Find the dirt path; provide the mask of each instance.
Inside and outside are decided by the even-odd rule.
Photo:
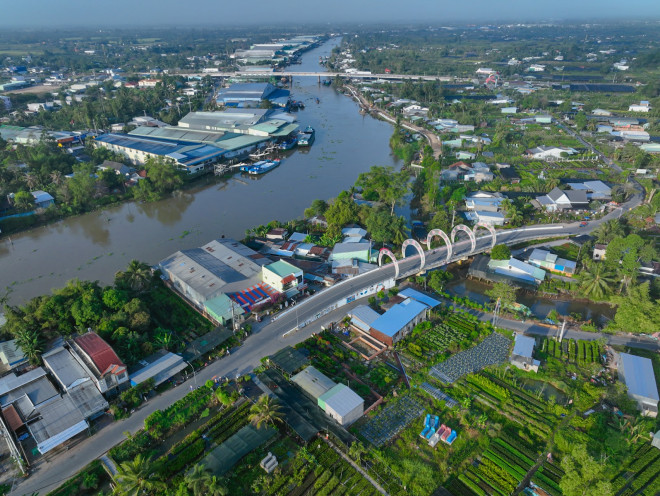
[[[423,128],[407,122],[402,122],[401,127],[420,134],[424,136],[433,150],[434,157],[439,157],[442,153],[442,141],[440,137],[430,130]],[[350,85],[346,85],[346,87],[349,91],[354,99],[357,100],[361,107],[374,115],[394,124],[396,124],[396,118],[389,113],[375,107],[370,104],[361,94],[357,89]]]
[[[357,464],[350,458],[346,455],[329,440],[322,436],[321,438],[334,450],[346,461],[355,469],[367,480],[373,485],[375,489],[385,496],[389,496],[389,494],[372,478]]]

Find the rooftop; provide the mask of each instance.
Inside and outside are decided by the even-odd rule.
[[[412,298],[408,298],[402,302],[395,305],[373,322],[371,327],[385,335],[392,337],[403,328],[418,315],[427,309],[426,305]]]
[[[68,350],[61,346],[42,355],[44,363],[51,371],[55,377],[60,383],[64,389],[70,389],[86,381],[90,381],[91,379],[81,365],[79,364]]]
[[[532,358],[532,355],[535,344],[535,340],[533,337],[525,336],[521,334],[515,334],[515,338],[514,347],[512,354],[524,357]]]
[[[161,383],[187,367],[181,356],[162,349],[161,351],[140,361],[144,366],[130,375],[130,383],[134,386],[143,382],[151,378],[155,379],[157,385]]]
[[[99,336],[93,332],[89,332],[74,339],[75,343],[88,355],[93,363],[97,368],[99,373],[102,375],[114,366],[126,367],[112,348]]]
[[[347,386],[343,384],[338,384],[319,397],[318,400],[324,403],[340,416],[343,417],[347,415],[357,407],[364,404],[364,400]]]
[[[623,367],[624,382],[628,388],[628,392],[633,395],[651,399],[658,401],[659,399],[657,387],[652,362],[650,359],[625,353],[620,353],[621,366]]]
[[[398,293],[398,295],[403,297],[412,298],[424,304],[430,308],[434,308],[436,306],[440,304],[440,302],[429,296],[412,288],[408,287]]]
[[[300,372],[292,377],[291,376],[291,381],[295,383],[314,398],[317,399],[331,389],[336,386],[336,383],[312,366],[308,366]]]
[[[373,322],[377,320],[381,315],[375,311],[371,307],[364,305],[360,305],[355,307],[351,310],[349,315],[352,317],[351,322],[359,328],[368,333],[370,327],[372,327]]]
[[[281,260],[265,266],[263,268],[272,272],[281,278],[294,274],[301,272],[298,268],[287,262],[283,260]]]

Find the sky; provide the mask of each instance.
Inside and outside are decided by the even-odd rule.
[[[149,26],[222,26],[256,24],[283,24],[328,23],[422,22],[432,24],[463,22],[528,21],[541,20],[587,20],[624,19],[660,20],[660,0],[654,0],[454,0],[204,0],[65,0],[54,5],[52,0],[0,0],[0,26],[21,28],[30,27],[47,27],[58,28],[74,26],[94,27]]]

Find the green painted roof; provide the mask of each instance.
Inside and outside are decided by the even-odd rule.
[[[279,128],[280,129],[276,132],[272,133],[272,136],[279,137],[286,136],[292,133],[300,127],[296,124],[291,123],[283,126]]]
[[[233,309],[234,315],[240,315],[244,313],[243,308],[235,303],[225,294],[221,294],[221,295],[206,301],[204,305],[208,313],[219,321],[228,320],[232,318],[232,311],[231,306],[233,303],[234,311]]]
[[[229,139],[223,140],[217,143],[217,146],[223,149],[230,151],[242,148],[259,143],[266,141],[268,137],[261,136],[241,135]]]
[[[285,277],[289,275],[299,273],[301,270],[286,261],[281,260],[265,266],[263,267],[274,273],[280,277]]]

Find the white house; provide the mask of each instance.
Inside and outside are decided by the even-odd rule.
[[[634,104],[630,105],[628,110],[632,112],[639,112],[648,113],[652,108],[649,101],[640,101],[640,103],[638,104]]]
[[[588,200],[586,190],[562,190],[556,187],[546,195],[537,197],[535,200],[539,206],[549,212],[553,212],[561,210],[578,209],[583,209],[588,207]]]
[[[577,153],[577,150],[569,147],[562,147],[542,146],[537,147],[526,150],[528,157],[543,160],[562,158],[562,153],[565,153],[569,155],[573,155]]]

